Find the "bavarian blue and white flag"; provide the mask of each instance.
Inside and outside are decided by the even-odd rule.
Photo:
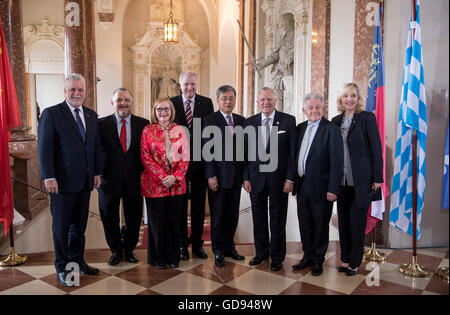
[[[443,187],[442,196],[442,208],[447,209],[449,209],[449,126],[448,124],[445,149],[444,162]]]
[[[424,79],[420,17],[420,0],[416,1],[416,21],[411,20],[408,37],[400,104],[396,146],[390,210],[390,224],[408,234],[413,235],[413,190],[417,190],[417,240],[421,234],[420,227],[424,202],[426,183],[425,163],[426,157],[427,120],[426,95]],[[413,187],[413,157],[412,152],[413,146],[412,142],[414,131],[417,135],[417,187]]]

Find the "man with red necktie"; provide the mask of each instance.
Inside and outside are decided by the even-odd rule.
[[[190,133],[190,161],[186,179],[187,184],[190,189],[186,194],[183,209],[181,230],[180,249],[180,259],[185,260],[190,258],[187,248],[192,243],[192,252],[195,257],[206,259],[207,255],[203,247],[203,242],[202,238],[205,215],[206,185],[204,166],[201,156],[201,152],[194,152],[193,139],[193,132],[196,123],[200,124],[201,131],[201,118],[215,111],[211,99],[197,94],[197,87],[198,79],[197,74],[190,72],[181,73],[179,81],[182,92],[180,95],[171,98],[175,108],[175,123],[187,127]],[[187,213],[189,194],[191,201],[191,234],[188,239],[188,230]],[[192,158],[197,156],[200,157],[197,161]],[[200,142],[201,138],[196,140]]]
[[[106,241],[111,250],[112,255],[108,262],[109,265],[117,265],[125,254],[125,260],[132,263],[138,263],[137,259],[133,252],[138,241],[142,215],[143,200],[140,189],[140,176],[143,170],[140,153],[140,143],[142,131],[149,122],[148,120],[131,114],[133,103],[133,96],[127,88],[118,88],[113,93],[111,103],[114,108],[114,114],[103,118],[99,119],[99,127],[102,150],[104,157],[104,169],[99,194],[99,205],[100,213],[105,232]],[[119,209],[121,198],[123,204],[125,223],[125,229],[122,242],[121,238]]]

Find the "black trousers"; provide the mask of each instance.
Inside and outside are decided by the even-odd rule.
[[[189,196],[188,189],[183,198],[182,209],[180,244],[182,246],[187,246],[191,243],[193,248],[198,248],[203,246],[203,242],[202,238],[205,215],[206,187],[206,182],[204,174],[203,162],[191,162],[186,175],[186,182],[190,190],[191,210],[190,208],[191,226],[191,234],[188,238],[188,204]]]
[[[354,187],[350,186],[341,186],[341,194],[338,199],[337,205],[338,213],[338,223],[341,254],[341,261],[349,264],[350,268],[354,269],[360,266],[364,252],[364,248],[365,230],[367,222],[367,216],[368,208],[358,208],[356,204]]]
[[[101,218],[104,228],[105,235],[107,243],[112,252],[119,252],[123,250],[128,251],[133,251],[138,243],[139,237],[139,233],[142,220],[143,198],[140,194],[130,197],[125,180],[122,191],[120,196],[109,194],[103,190],[99,190],[99,205]],[[122,198],[124,212],[125,224],[126,228],[124,236],[123,245],[121,240],[120,219],[120,201]]]
[[[252,192],[250,195],[252,209],[253,229],[256,257],[262,258],[270,256],[273,262],[281,262],[285,259],[286,253],[286,225],[288,201],[288,194],[281,192],[273,192],[266,186],[263,191],[256,193]],[[268,213],[270,216],[270,227],[269,224]],[[269,239],[269,227],[270,229],[270,242]]]
[[[241,190],[241,186],[227,189],[218,187],[217,191],[208,190],[210,204],[211,226],[211,237],[212,249],[215,254],[222,253],[229,253],[235,249],[234,238],[238,223],[239,217],[239,209]]]
[[[75,193],[68,193],[50,194],[50,206],[52,217],[52,227],[55,257],[55,267],[58,273],[64,271],[67,263],[72,262],[80,263],[83,259],[85,246],[85,234],[88,218],[89,209],[90,191],[82,191]]]
[[[180,257],[179,248],[180,247],[179,242],[180,237],[179,233],[179,229],[181,218],[181,211],[184,198],[183,195],[179,196],[173,196],[154,198],[145,198],[147,207],[148,229],[148,264],[155,265],[175,264],[179,262]]]
[[[315,263],[320,264],[324,262],[329,240],[329,223],[331,218],[333,203],[328,201],[324,195],[324,200],[317,201],[297,195],[297,211],[302,247],[304,254],[303,258],[307,259]]]

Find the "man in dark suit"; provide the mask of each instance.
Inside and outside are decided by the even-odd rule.
[[[307,94],[304,99],[303,112],[308,120],[298,125],[298,139],[296,153],[297,179],[296,183],[297,209],[300,233],[304,255],[300,262],[292,266],[293,271],[312,266],[312,276],[319,276],[323,271],[322,267],[329,240],[329,222],[331,217],[333,204],[339,192],[343,170],[343,144],[339,129],[332,123],[323,117],[324,109],[324,98],[318,94]]]
[[[99,119],[99,129],[104,160],[104,166],[101,186],[99,192],[99,208],[107,243],[113,254],[107,263],[111,265],[117,265],[123,257],[123,252],[127,261],[134,263],[139,262],[133,252],[139,239],[139,233],[142,217],[142,209],[143,201],[140,188],[140,177],[144,168],[141,161],[140,146],[142,131],[149,121],[143,118],[132,115],[133,97],[130,91],[125,88],[118,88],[113,93],[111,103],[114,108],[114,114],[103,118]],[[125,229],[122,242],[121,238],[119,208],[121,198],[123,204],[125,223]]]
[[[252,266],[257,266],[271,256],[271,271],[279,271],[286,254],[286,234],[285,230],[287,215],[288,195],[293,189],[293,183],[295,179],[295,173],[294,166],[296,139],[295,117],[275,110],[277,102],[276,95],[272,89],[264,88],[259,91],[257,101],[261,113],[248,118],[244,124],[246,128],[251,127],[258,130],[257,134],[262,134],[262,142],[247,135],[246,141],[247,159],[244,172],[243,185],[245,190],[250,193],[256,254],[254,258],[248,263]],[[275,164],[273,171],[264,171],[264,166]],[[270,159],[264,159],[261,152],[270,153]],[[268,210],[270,215],[270,242],[269,239]],[[257,152],[256,159],[251,156],[252,151]]]
[[[218,127],[220,133],[211,133],[204,137],[203,141],[205,145],[212,141],[216,141],[215,136],[220,137],[221,144],[220,148],[213,147],[213,152],[207,152],[212,155],[209,159],[205,159],[205,174],[208,181],[208,194],[210,206],[211,222],[211,233],[212,249],[215,255],[215,265],[222,268],[225,264],[224,256],[228,256],[236,260],[244,260],[245,258],[236,251],[234,241],[235,232],[238,224],[240,199],[242,183],[242,175],[244,164],[244,158],[239,161],[236,143],[237,140],[233,128],[237,126],[243,126],[245,118],[239,115],[232,113],[236,103],[236,90],[231,86],[225,85],[218,88],[216,95],[219,108],[217,112],[207,115],[203,120],[204,133],[209,129],[213,132],[218,131],[208,127]],[[217,150],[221,150],[221,155],[219,156]],[[226,156],[232,152],[232,156]]]
[[[85,97],[85,80],[81,75],[71,74],[66,77],[65,84],[66,102],[44,109],[40,119],[38,133],[38,148],[41,176],[44,181],[45,188],[50,194],[50,206],[53,219],[52,227],[55,253],[55,266],[59,283],[66,286],[75,285],[67,276],[72,274],[71,270],[66,270],[66,266],[69,262],[78,264],[80,274],[95,275],[99,273],[98,269],[88,266],[84,259],[85,237],[84,235],[88,219],[90,194],[93,188],[99,188],[102,163],[100,141],[96,112],[82,105]]]
[[[215,111],[211,99],[197,94],[197,74],[190,72],[181,73],[179,82],[182,93],[175,97],[171,98],[175,108],[176,113],[174,122],[189,129],[190,135],[190,162],[186,177],[187,184],[190,188],[185,197],[182,216],[180,257],[183,261],[189,259],[189,254],[187,247],[192,243],[192,252],[195,257],[206,259],[207,255],[203,247],[203,242],[202,238],[205,215],[206,185],[203,162],[201,156],[201,118]],[[188,228],[187,213],[189,195],[190,195],[191,205],[190,213],[191,219],[191,234],[188,239]],[[194,142],[200,143],[200,147],[194,146]],[[199,138],[194,141],[195,137]],[[199,133],[193,134],[197,131]]]

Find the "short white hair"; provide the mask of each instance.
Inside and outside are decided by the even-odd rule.
[[[326,105],[325,104],[324,98],[321,94],[315,93],[309,93],[304,97],[303,102],[303,108],[305,108],[306,104],[306,102],[310,99],[319,99],[320,101],[322,106]]]
[[[67,88],[69,82],[72,81],[80,81],[82,82],[84,87],[86,86],[85,78],[81,75],[76,73],[72,73],[72,74],[67,75],[65,79],[65,87]]]
[[[188,71],[184,72],[183,71],[180,75],[179,80],[180,85],[182,85],[184,80],[190,77],[195,77],[196,81],[198,81],[198,75],[196,73]]]

